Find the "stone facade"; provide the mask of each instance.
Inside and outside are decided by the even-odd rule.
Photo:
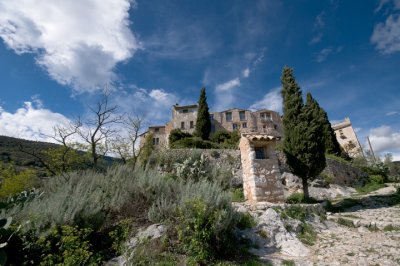
[[[270,136],[266,134],[254,133],[247,134],[243,133],[239,144],[241,155],[243,178],[243,184],[244,194],[247,201],[254,203],[266,201],[271,202],[284,202],[284,193],[283,186],[280,179],[280,172],[278,160],[275,151],[275,145],[279,137]]]
[[[215,132],[219,130],[225,130],[230,132],[237,130],[241,133],[259,132],[263,133],[267,133],[271,135],[277,135],[281,136],[283,134],[282,123],[279,113],[265,109],[253,112],[245,109],[234,108],[220,112],[210,112],[211,124],[211,132]],[[186,106],[174,105],[172,108],[172,119],[164,126],[152,126],[144,133],[140,136],[141,138],[140,143],[144,143],[144,139],[149,132],[153,133],[153,138],[159,138],[153,141],[156,147],[163,147],[168,145],[168,136],[173,129],[180,129],[185,132],[192,134],[194,133],[196,124],[198,106],[195,104]]]
[[[350,157],[358,157],[363,156],[363,153],[362,148],[359,142],[356,134],[352,126],[351,122],[349,118],[345,118],[345,120],[339,123],[332,125],[335,134],[338,141],[340,145],[344,150],[344,151],[348,153]]]

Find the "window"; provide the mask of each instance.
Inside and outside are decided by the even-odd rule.
[[[226,117],[226,121],[229,122],[233,121],[232,120],[232,113],[231,112],[227,112],[226,114],[225,112]]]
[[[255,150],[256,158],[257,159],[266,159],[265,149],[262,147],[255,147],[254,150]]]
[[[159,138],[153,138],[153,145],[158,145],[159,143]]]
[[[243,123],[242,124],[242,128],[247,128],[247,123],[245,122]]]
[[[241,121],[242,121],[246,120],[245,113],[245,111],[239,111],[239,116]]]
[[[234,123],[233,125],[232,123],[233,129],[234,130],[238,129],[238,124]]]
[[[210,114],[210,119],[211,121],[214,120],[214,114]]]
[[[185,122],[181,122],[181,129],[185,129]]]
[[[159,128],[154,128],[154,132],[159,132]]]
[[[194,128],[194,122],[192,121],[190,121],[190,128]]]
[[[188,109],[184,109],[183,108],[182,113],[188,113]]]
[[[341,129],[339,130],[340,136],[341,139],[346,139],[346,137]]]
[[[272,120],[271,113],[260,113],[260,116],[261,120],[267,121],[271,121]]]

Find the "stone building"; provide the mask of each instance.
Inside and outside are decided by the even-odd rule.
[[[335,134],[338,141],[340,145],[344,150],[344,151],[348,153],[350,157],[358,157],[363,156],[363,151],[359,141],[355,132],[352,126],[350,119],[347,116],[342,122],[332,125]]]
[[[279,113],[265,109],[253,112],[246,109],[234,108],[219,112],[210,112],[211,126],[211,133],[221,130],[225,130],[230,132],[237,130],[241,133],[249,133],[254,132],[267,133],[271,135],[281,136],[283,134],[282,123]],[[160,126],[150,126],[147,131],[140,135],[142,144],[144,139],[150,132],[153,133],[153,144],[157,147],[165,147],[168,143],[168,136],[173,129],[180,129],[185,132],[192,134],[194,133],[196,124],[198,107],[197,104],[183,106],[177,105],[172,106],[172,119],[166,125]]]

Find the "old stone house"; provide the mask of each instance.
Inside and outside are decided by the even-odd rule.
[[[283,130],[281,117],[279,113],[271,110],[265,109],[254,111],[237,108],[233,108],[219,112],[210,112],[211,126],[211,132],[215,132],[219,130],[225,130],[230,132],[237,130],[241,133],[262,133],[274,136],[283,137]],[[144,143],[145,137],[151,132],[153,135],[153,143],[155,147],[168,147],[168,136],[173,129],[180,129],[184,132],[193,134],[195,130],[198,105],[196,104],[181,106],[177,104],[172,106],[171,120],[164,125],[150,126],[147,131],[140,135],[140,143]],[[342,148],[352,157],[357,157],[363,155],[361,146],[349,118],[345,118],[342,122],[332,125],[337,139]]]
[[[246,109],[233,108],[219,112],[210,112],[211,126],[211,133],[221,130],[225,130],[230,132],[237,130],[241,133],[247,133],[256,132],[267,133],[273,135],[281,136],[283,133],[281,117],[277,112],[265,109],[259,110],[254,112]],[[185,132],[192,134],[194,133],[196,124],[198,107],[197,104],[183,106],[177,105],[172,106],[172,119],[164,125],[154,126],[150,126],[147,131],[140,135],[142,144],[148,133],[153,133],[153,144],[157,147],[167,147],[168,143],[168,136],[173,129],[180,129]]]
[[[347,116],[343,121],[332,125],[334,132],[339,143],[343,150],[348,153],[350,157],[358,157],[363,156],[363,151],[359,141],[357,137],[356,133],[353,128],[350,120]]]

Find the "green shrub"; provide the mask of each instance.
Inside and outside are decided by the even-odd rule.
[[[18,172],[12,164],[7,167],[0,165],[0,178],[1,182],[0,191],[0,198],[5,198],[19,193],[23,191],[31,189],[37,182],[36,171],[29,169]]]
[[[297,205],[293,205],[286,208],[281,211],[281,216],[284,220],[285,219],[288,217],[299,220],[304,222],[307,215],[307,213],[306,209],[302,207]]]
[[[179,140],[187,138],[192,137],[192,135],[188,133],[184,132],[180,129],[173,129],[170,133],[169,137],[168,139],[170,144],[172,144]]]
[[[232,193],[232,201],[235,202],[244,202],[245,200],[243,188],[236,188],[234,189],[233,189],[231,193]]]
[[[229,132],[225,130],[219,130],[212,134],[211,138],[210,138],[212,142],[220,144],[221,149],[222,148],[237,148],[239,143],[240,137],[240,135],[238,131]]]
[[[382,184],[386,181],[385,180],[384,176],[377,174],[379,175],[370,175],[369,178],[369,182],[371,183]]]
[[[177,218],[178,224],[176,227],[179,241],[183,244],[182,249],[196,262],[205,265],[209,261],[227,254],[234,252],[232,249],[232,242],[235,238],[233,232],[235,224],[235,220],[231,212],[221,209],[210,208],[208,204],[202,200],[198,199],[188,200],[179,210]]]
[[[385,184],[381,183],[369,182],[370,183],[366,183],[363,187],[360,187],[356,188],[357,192],[364,194],[369,193],[373,191],[375,191],[381,188],[385,187]]]
[[[332,184],[334,182],[335,178],[333,175],[329,174],[321,173],[320,175],[326,184]]]
[[[304,194],[302,193],[293,193],[286,199],[286,203],[296,204],[297,203],[307,203],[311,204],[318,203],[319,201],[311,197],[310,197],[307,199],[304,198]]]
[[[73,226],[57,226],[52,229],[48,235],[42,236],[33,244],[37,250],[37,255],[39,256],[29,258],[39,265],[65,265],[69,266],[82,265],[100,265],[102,259],[99,253],[94,252],[92,245],[89,240],[92,230],[87,228],[80,228]],[[33,248],[29,246],[25,248]]]
[[[176,149],[189,148],[209,149],[217,149],[219,148],[218,144],[214,143],[210,141],[204,140],[198,137],[190,137],[182,139],[176,141],[172,143],[170,143],[170,148]]]
[[[241,213],[239,217],[240,217],[238,221],[237,226],[240,229],[244,229],[251,228],[257,225],[257,224],[253,216],[249,213]]]

